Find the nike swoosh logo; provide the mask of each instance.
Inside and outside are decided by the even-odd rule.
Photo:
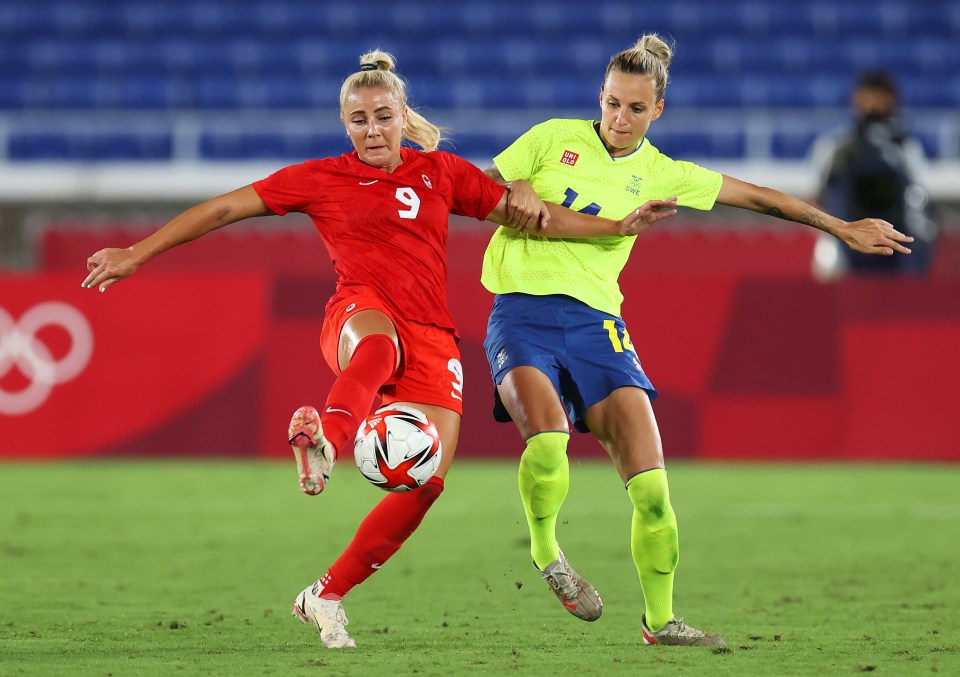
[[[339,412],[344,413],[350,416],[350,412],[346,410],[338,408],[328,407],[327,407],[324,413]]]
[[[365,182],[361,181],[360,180],[359,185],[363,186],[372,185],[378,182],[378,180],[371,180],[373,181]]]

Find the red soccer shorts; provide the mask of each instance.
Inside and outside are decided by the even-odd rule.
[[[326,362],[339,375],[338,354],[339,339],[344,323],[360,310],[376,309],[388,316],[396,329],[400,345],[400,366],[395,373],[379,390],[384,405],[399,401],[428,404],[443,407],[462,415],[463,374],[458,346],[452,332],[433,326],[410,322],[400,318],[371,289],[364,289],[335,300],[328,305],[321,335],[321,349]]]

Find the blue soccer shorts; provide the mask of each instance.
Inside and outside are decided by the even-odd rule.
[[[628,386],[638,387],[646,391],[652,402],[657,396],[657,392],[643,370],[622,319],[595,309],[573,298],[563,295],[538,296],[514,293],[497,295],[489,320],[484,347],[495,384],[500,384],[509,371],[520,366],[535,367],[550,379],[576,429],[582,432],[589,432],[583,418],[586,409],[604,399],[617,388]],[[506,422],[511,420],[497,395],[494,415],[497,421]]]

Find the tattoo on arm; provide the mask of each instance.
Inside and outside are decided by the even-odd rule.
[[[797,221],[825,231],[827,230],[827,223],[822,212],[813,208],[811,208],[801,213],[801,214]]]
[[[812,207],[794,216],[787,216],[779,207],[771,206],[762,213],[778,218],[808,225],[821,230],[827,230],[827,222],[822,212]]]

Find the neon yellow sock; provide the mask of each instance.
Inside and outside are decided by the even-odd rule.
[[[544,432],[530,438],[521,457],[518,475],[520,492],[531,536],[531,555],[537,567],[541,569],[559,557],[559,547],[556,537],[556,523],[558,514],[569,489],[569,464],[566,453],[569,434],[561,432]]]
[[[634,509],[631,534],[631,549],[644,594],[646,623],[650,630],[656,632],[674,617],[672,608],[674,575],[679,556],[678,532],[675,514],[670,503],[666,473],[665,469],[654,469],[637,474],[628,481],[626,487]]]

